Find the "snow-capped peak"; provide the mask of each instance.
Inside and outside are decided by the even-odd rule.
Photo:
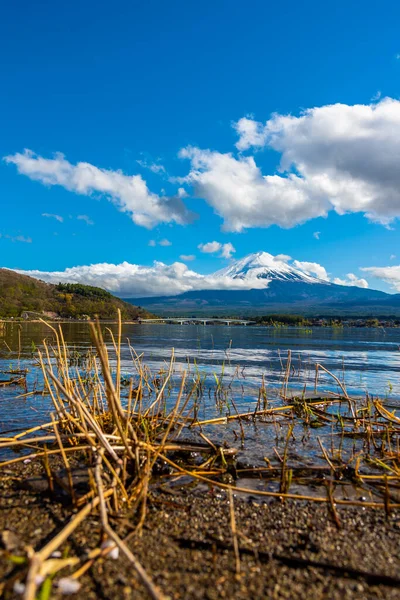
[[[261,252],[250,254],[243,258],[233,262],[230,266],[216,272],[214,276],[221,277],[227,277],[245,279],[266,279],[266,283],[273,280],[290,281],[297,281],[307,283],[327,284],[327,281],[321,279],[293,266],[288,264],[289,257],[279,255],[274,257],[271,253]]]

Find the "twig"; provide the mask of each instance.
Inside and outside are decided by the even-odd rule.
[[[232,490],[231,486],[228,491],[229,498],[230,518],[232,537],[235,555],[236,569],[236,575],[239,576],[241,568],[240,559],[239,547],[237,534],[235,514],[234,507],[234,503]]]

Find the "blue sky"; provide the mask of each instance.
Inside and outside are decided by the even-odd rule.
[[[332,6],[318,2],[212,1],[150,1],[139,2],[6,3],[0,25],[1,76],[0,117],[0,157],[11,157],[0,162],[0,264],[5,267],[52,273],[79,266],[126,263],[151,267],[155,260],[169,265],[184,261],[193,272],[207,275],[227,265],[230,259],[220,257],[226,244],[232,244],[236,252],[224,252],[235,259],[260,250],[322,265],[331,278],[345,278],[349,272],[368,280],[370,287],[400,292],[400,245],[397,218],[400,214],[400,190],[394,176],[386,190],[382,182],[400,148],[391,136],[400,138],[400,97],[400,5],[396,2],[336,2]],[[104,187],[75,181],[78,162],[105,170],[119,190],[129,183],[127,178],[115,183],[113,173],[120,170],[124,177],[141,175],[135,184],[146,188],[127,192],[121,202],[120,192],[105,193]],[[347,110],[310,113],[305,125],[294,132],[282,121],[273,121],[272,115],[301,117],[304,110],[339,104],[350,109],[349,139],[336,144],[336,125]],[[290,178],[290,173],[302,180],[281,197],[263,186],[262,176]],[[320,183],[326,174],[334,184],[341,181],[328,208],[315,207],[329,188]],[[138,224],[139,217],[133,218],[137,207],[152,201],[157,199],[150,223]],[[354,142],[353,130],[365,115],[366,144]],[[260,137],[247,138],[237,124],[243,118]],[[306,179],[305,201],[294,212],[289,203],[302,191]],[[215,241],[222,245],[218,251],[205,253],[199,246]],[[219,168],[217,162],[231,152],[236,163]],[[249,193],[246,182],[251,159],[256,167]],[[188,146],[198,149],[197,156],[179,157],[179,152]],[[294,161],[286,171],[278,170],[282,156]],[[171,203],[164,198],[173,196],[176,216],[168,223]],[[279,126],[279,141],[271,141],[271,124]],[[62,153],[68,163],[53,164],[55,153]],[[238,165],[246,171],[236,186]],[[320,114],[323,122],[319,136],[315,134]],[[49,183],[48,168],[59,170]],[[32,158],[22,154],[26,147],[35,153]],[[391,99],[390,108],[384,110],[385,97]],[[179,187],[187,196],[176,200]],[[232,203],[229,194],[229,182],[234,186]],[[362,201],[371,193],[368,210]],[[197,217],[183,216],[184,207]],[[375,271],[360,271],[360,267],[375,267]],[[307,149],[298,141],[306,135]],[[341,201],[350,188],[353,196]],[[359,107],[371,107],[367,115]],[[345,167],[349,155],[353,166]],[[243,230],[237,223],[246,220]],[[172,245],[158,244],[167,239]]]

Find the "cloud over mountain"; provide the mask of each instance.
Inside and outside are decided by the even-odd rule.
[[[297,268],[309,274],[314,275],[323,280],[329,281],[330,279],[327,272],[325,268],[318,263],[312,262],[293,260],[293,265]]]
[[[389,285],[398,292],[400,292],[400,265],[395,266],[377,267],[364,267],[359,270],[368,273],[374,277],[382,280]]]
[[[358,278],[355,274],[351,273],[348,273],[345,279],[339,278],[334,278],[332,282],[338,285],[349,286],[354,286],[363,288],[367,288],[370,286],[369,285],[366,279],[362,278]]]
[[[174,295],[189,291],[212,290],[238,290],[265,289],[273,280],[288,281],[298,281],[317,285],[329,283],[330,279],[324,267],[317,263],[294,260],[289,256],[282,254],[274,256],[265,252],[258,252],[234,261],[228,266],[214,273],[206,275],[200,274],[192,270],[185,264],[178,262],[169,265],[155,260],[152,266],[143,266],[126,262],[118,264],[103,263],[78,266],[59,271],[20,270],[21,273],[52,283],[65,282],[80,283],[102,287],[122,297],[138,297]],[[357,278],[354,274],[349,274],[346,280],[333,280],[341,285],[368,287],[366,280]],[[182,255],[182,260],[193,260],[193,255]]]
[[[138,297],[179,294],[187,291],[200,290],[220,290],[261,289],[267,286],[267,282],[259,280],[242,280],[229,277],[218,277],[214,275],[202,275],[191,270],[185,264],[177,262],[170,265],[155,261],[151,267],[146,267],[125,262],[118,264],[104,263],[68,268],[63,271],[48,272],[36,270],[25,271],[19,270],[18,272],[52,283],[65,282],[80,283],[102,287],[122,297]]]

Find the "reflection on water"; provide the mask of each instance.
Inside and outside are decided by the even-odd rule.
[[[203,376],[205,393],[199,406],[199,417],[205,419],[224,414],[224,407],[215,403],[215,372],[220,380],[222,373],[225,386],[231,386],[231,393],[239,411],[246,412],[255,408],[261,383],[264,377],[268,401],[272,405],[278,402],[288,351],[292,351],[291,376],[291,388],[310,391],[314,390],[315,364],[320,363],[344,382],[349,392],[355,396],[364,395],[366,391],[371,395],[386,399],[393,406],[400,406],[400,330],[319,328],[308,330],[285,328],[278,329],[261,327],[174,325],[123,325],[123,339],[127,340],[154,373],[168,367],[173,348],[175,356],[175,372],[177,376],[186,369],[189,381],[199,373]],[[28,368],[28,390],[41,389],[41,377],[33,357],[36,348],[41,348],[44,337],[50,341],[53,337],[51,330],[42,323],[0,323],[0,371],[6,371],[15,368]],[[17,398],[25,391],[15,387],[0,387],[0,431],[4,433],[11,430],[37,425],[48,419],[51,408],[48,397],[39,395]],[[247,426],[245,447],[256,462],[265,454],[266,444],[279,442],[277,430],[259,423]],[[66,342],[80,351],[90,346],[89,326],[84,323],[64,323],[62,327]],[[136,375],[127,344],[122,352],[122,371],[127,375]],[[321,392],[338,391],[337,385],[328,375],[321,373],[319,388]],[[221,432],[209,428],[213,435],[222,435],[231,444],[234,426],[228,426]],[[312,454],[316,444],[308,440],[307,453]],[[103,325],[105,337],[111,347],[109,334]],[[0,373],[0,380],[10,376]]]

